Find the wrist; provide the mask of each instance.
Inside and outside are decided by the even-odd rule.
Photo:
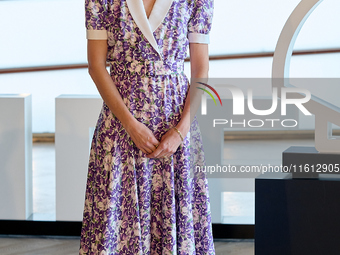
[[[133,115],[129,114],[131,115],[123,120],[125,121],[121,121],[121,122],[123,126],[129,134],[133,128],[136,127],[137,122],[138,122]]]
[[[189,131],[190,127],[189,125],[189,121],[180,121],[176,126],[177,129],[181,134],[183,138],[184,139]]]
[[[173,127],[173,128],[178,134],[178,135],[183,143],[184,139],[184,138],[182,134],[177,128],[178,127]]]

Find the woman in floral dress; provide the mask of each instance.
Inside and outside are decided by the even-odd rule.
[[[176,254],[199,255],[214,254],[210,209],[207,180],[190,175],[190,170],[193,165],[204,164],[204,158],[200,132],[196,118],[190,117],[189,81],[183,72],[183,65],[189,47],[192,78],[206,78],[208,74],[208,47],[214,0],[85,0],[89,72],[104,101],[96,127],[91,147],[80,248],[80,254],[120,254],[143,255]],[[106,69],[106,62],[110,63],[110,73]]]

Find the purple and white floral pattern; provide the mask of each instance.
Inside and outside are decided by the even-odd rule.
[[[80,248],[80,254],[94,254],[169,255],[210,255],[215,254],[213,244],[207,178],[193,178],[190,174],[191,165],[204,164],[204,157],[200,132],[196,118],[192,123],[190,131],[178,149],[171,157],[163,159],[149,159],[136,147],[118,119],[113,114],[104,102],[96,127],[91,147]],[[86,0],[86,29],[107,30],[108,38],[108,50],[107,59],[110,63],[110,74],[128,109],[136,118],[150,128],[159,140],[167,131],[178,123],[185,103],[189,85],[188,79],[183,72],[183,64],[189,44],[188,33],[208,34],[210,30],[213,5],[212,0],[174,0],[162,23],[153,33],[163,59],[150,44],[134,21],[125,0]],[[150,76],[145,63],[155,61],[155,72]],[[165,74],[156,73],[163,67],[158,65],[163,60],[165,70],[171,70]]]

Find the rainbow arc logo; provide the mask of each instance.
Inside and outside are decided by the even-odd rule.
[[[217,97],[218,98],[221,105],[222,107],[222,102],[220,97],[216,90],[211,86],[205,83],[199,82],[198,83],[203,85],[207,87],[214,92]],[[213,100],[216,106],[217,106],[217,103],[212,93],[209,91],[203,88],[199,87],[197,87],[197,88],[202,90],[208,94],[210,95],[210,96]]]

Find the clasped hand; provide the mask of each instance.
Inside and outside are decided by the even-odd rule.
[[[160,141],[158,141],[150,129],[142,123],[139,122],[131,128],[128,132],[131,138],[135,144],[142,152],[146,153],[148,158],[163,158],[170,157],[174,153],[175,153],[179,146],[182,142],[181,138],[177,132],[172,128],[170,129],[162,136]]]

